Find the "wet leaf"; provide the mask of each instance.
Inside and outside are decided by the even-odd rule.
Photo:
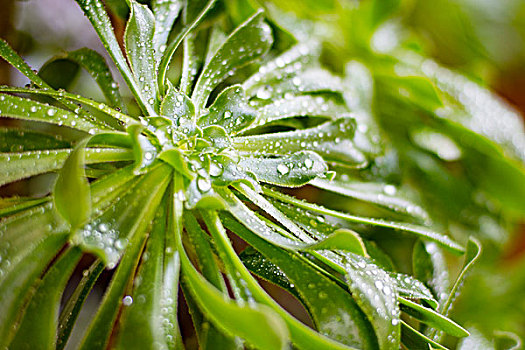
[[[405,198],[401,195],[397,193],[397,188],[393,185],[369,182],[347,181],[334,180],[330,181],[323,179],[317,179],[311,184],[322,189],[338,194],[373,203],[387,208],[425,221],[429,221],[429,216],[422,207]]]
[[[288,156],[272,158],[262,157],[242,157],[239,163],[239,167],[251,172],[256,176],[258,181],[285,187],[299,187],[304,185],[319,176],[323,175],[328,169],[323,159],[315,153],[310,151],[300,151]]]
[[[124,79],[136,98],[141,110],[149,115],[155,115],[155,111],[144,96],[140,86],[135,80],[132,72],[127,64],[126,60],[123,55],[117,40],[109,17],[101,0],[75,0],[91,23],[112,59],[122,75]]]
[[[0,175],[0,185],[26,178],[39,174],[54,171],[61,168],[71,152],[71,149],[62,149],[58,150],[43,150],[15,153],[4,153],[0,154],[0,160],[4,164],[4,171]],[[86,164],[105,162],[122,161],[131,160],[131,152],[125,149],[97,148],[89,148],[85,150]]]
[[[367,349],[377,346],[375,336],[370,324],[364,320],[364,316],[350,294],[328,277],[324,275],[313,265],[298,254],[283,250],[269,244],[255,235],[230,216],[224,216],[223,219],[227,227],[256,249],[260,251],[266,259],[277,266],[262,273],[267,275],[272,271],[277,271],[277,278],[287,281],[288,286],[300,296],[300,300],[305,304],[320,332],[333,339],[350,346]]]
[[[53,349],[56,341],[59,307],[60,309],[60,299],[68,281],[72,273],[82,254],[81,250],[75,247],[67,249],[46,273],[42,279],[37,284],[36,290],[25,310],[24,316],[19,326],[15,337],[9,346],[12,348],[38,348]]]
[[[467,331],[454,322],[431,309],[422,306],[407,299],[400,298],[400,307],[402,311],[409,315],[434,328],[456,337],[465,337],[469,335]]]
[[[379,219],[356,216],[340,212],[325,208],[318,205],[298,200],[295,198],[264,188],[264,194],[284,202],[292,204],[297,206],[320,214],[327,215],[342,219],[346,221],[366,224],[374,226],[385,227],[407,232],[435,242],[452,252],[457,254],[461,254],[464,252],[464,248],[446,236],[436,232],[426,227],[407,223],[383,220]]]
[[[54,57],[43,66],[40,70],[39,75],[50,75],[57,76],[56,71],[61,71],[65,62],[71,64],[77,68],[84,68],[95,80],[100,88],[106,99],[109,106],[115,108],[125,111],[125,107],[118,89],[118,85],[112,77],[111,72],[104,58],[97,52],[88,48],[82,48],[77,50],[68,52]],[[75,79],[74,75],[68,78],[71,81]]]
[[[174,23],[182,9],[184,2],[181,0],[171,0],[167,1],[159,0],[154,0],[151,5],[153,10],[155,27],[153,38],[153,43],[152,47],[156,55],[157,62],[159,62],[162,55],[166,49],[169,35]]]
[[[149,109],[156,109],[157,101],[157,82],[155,69],[156,65],[154,46],[155,19],[153,14],[146,5],[140,4],[134,0],[130,0],[130,16],[126,28],[124,36],[126,53],[137,85],[140,89],[141,94],[145,100],[145,103],[149,104]]]
[[[339,102],[332,96],[318,94],[320,95],[312,95],[286,96],[282,99],[278,99],[269,104],[262,106],[258,111],[257,120],[249,127],[251,128],[264,125],[268,123],[272,123],[280,120],[292,117],[326,117],[334,119],[350,113],[348,108]]]
[[[0,109],[3,116],[26,120],[43,122],[55,124],[61,126],[66,126],[87,132],[94,132],[99,129],[98,125],[81,117],[77,114],[63,109],[46,104],[27,99],[11,95],[4,94],[0,94]]]
[[[78,230],[72,239],[74,243],[81,246],[84,250],[92,252],[102,258],[109,268],[116,266],[127,246],[135,236],[144,232],[152,219],[166,186],[171,172],[170,167],[163,165],[142,176],[141,180],[134,186],[133,190],[129,190],[110,208]]]
[[[352,136],[355,130],[355,121],[350,118],[343,118],[335,121],[327,122],[316,127],[307,129],[276,133],[252,136],[237,137],[233,139],[236,148],[245,153],[254,154],[284,155],[306,150],[314,151],[323,157],[326,162],[332,162],[345,167],[362,167],[367,164],[367,160],[363,154],[355,148],[352,140]]]
[[[399,348],[400,338],[400,313],[397,298],[398,294],[395,282],[383,270],[361,258],[356,255],[348,256],[346,268],[347,273],[345,276],[351,292],[360,307],[367,316],[375,331],[379,344],[379,349],[395,349]]]
[[[231,334],[235,334],[246,340],[249,343],[257,347],[267,349],[283,349],[287,347],[289,334],[286,326],[278,315],[268,307],[263,305],[246,305],[238,304],[228,299],[225,299],[224,295],[198,273],[189,260],[182,246],[182,242],[179,240],[178,247],[181,252],[181,264],[183,269],[184,277],[192,293],[193,297],[199,306],[205,313],[212,320],[216,326]]]
[[[264,15],[260,12],[258,12],[237,28],[226,40],[217,51],[214,56],[204,68],[199,78],[196,83],[192,97],[197,110],[201,110],[205,105],[208,99],[210,92],[223,80],[234,73],[236,69],[240,68],[266,53],[272,44],[271,28],[264,21]]]
[[[71,148],[71,142],[68,141],[57,135],[54,135],[29,129],[17,128],[4,128],[0,127],[0,152],[19,152],[43,149],[50,149]]]
[[[258,91],[267,85],[272,85],[286,79],[290,79],[294,75],[316,62],[320,52],[320,48],[318,44],[313,41],[308,43],[299,43],[272,60],[260,66],[257,72],[246,80],[243,84],[243,86],[249,96],[252,97],[256,95]],[[260,99],[266,100],[269,98],[264,95]]]
[[[69,224],[73,232],[91,216],[91,193],[89,184],[86,178],[84,170],[85,160],[85,148],[90,140],[90,138],[86,138],[77,144],[63,165],[59,172],[53,191],[53,199],[55,208],[60,214]],[[75,200],[71,201],[73,193],[75,196]]]
[[[253,121],[256,117],[257,113],[248,103],[244,91],[240,85],[234,85],[221,92],[221,93],[210,107],[209,109],[209,113],[200,117],[198,122],[199,126],[203,127],[211,125],[218,125],[222,127],[227,131],[229,135],[234,135],[246,129]]]

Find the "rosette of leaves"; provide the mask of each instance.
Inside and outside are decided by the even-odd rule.
[[[48,61],[37,75],[4,41],[0,41],[0,55],[32,81],[30,88],[1,87],[0,106],[1,115],[21,121],[0,129],[1,186],[45,173],[57,173],[52,193],[42,198],[22,197],[2,198],[0,210],[0,346],[12,348],[65,348],[86,299],[104,269],[113,271],[110,281],[80,344],[68,344],[83,349],[116,348],[184,348],[177,317],[180,286],[190,311],[200,347],[204,348],[323,349],[350,349],[445,348],[438,343],[442,332],[461,338],[469,334],[446,316],[464,275],[477,256],[480,248],[473,240],[468,244],[464,270],[451,288],[441,289],[396,271],[390,259],[372,242],[376,228],[392,235],[408,234],[422,240],[414,250],[420,278],[432,282],[433,247],[438,246],[460,255],[466,252],[462,246],[427,226],[427,215],[422,209],[397,193],[394,185],[351,180],[360,170],[370,166],[380,150],[370,120],[349,107],[348,101],[361,96],[349,94],[351,81],[334,76],[320,65],[316,43],[292,43],[284,48],[274,42],[274,32],[289,38],[290,34],[267,22],[262,11],[257,11],[226,36],[213,2],[153,1],[149,7],[132,0],[121,51],[103,3],[99,0],[78,0],[134,97],[140,116],[126,113],[133,105],[125,104],[103,58],[89,48],[67,53]],[[298,199],[282,190],[308,185],[383,207],[399,220],[363,217]],[[86,69],[98,83],[107,101],[103,103],[57,88],[70,85],[64,69]],[[308,310],[314,329],[300,322],[269,295],[254,276],[265,279],[290,292]],[[96,257],[70,295],[62,295],[83,254]],[[180,46],[182,61],[177,85],[168,78],[173,56]],[[241,238],[249,247],[240,252],[234,249],[229,236]]]

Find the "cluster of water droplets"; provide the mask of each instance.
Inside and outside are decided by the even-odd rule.
[[[119,238],[119,231],[114,226],[114,222],[108,221],[104,221],[100,219],[97,219],[87,224],[81,229],[79,233],[84,244],[89,245],[104,252],[108,262],[108,267],[111,268],[115,267],[128,243],[127,238]]]

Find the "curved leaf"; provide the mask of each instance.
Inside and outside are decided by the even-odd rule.
[[[10,348],[33,348],[54,349],[54,345],[56,341],[58,317],[61,296],[72,273],[81,256],[81,252],[78,248],[74,247],[64,252],[43,277],[28,305],[25,311],[24,316],[17,331],[16,335],[10,345]]]
[[[256,117],[257,113],[248,103],[244,91],[240,85],[234,85],[225,89],[216,99],[209,109],[209,113],[199,118],[198,123],[201,127],[212,125],[217,125],[221,126],[227,131],[229,135],[235,135],[248,127]]]
[[[332,280],[320,272],[316,267],[296,253],[288,252],[272,245],[257,237],[248,229],[236,221],[230,216],[223,216],[222,218],[227,227],[260,252],[270,261],[278,267],[269,271],[277,271],[277,277],[280,273],[289,286],[300,296],[300,300],[305,304],[309,311],[320,332],[342,343],[364,349],[371,349],[377,346],[375,336],[369,323],[365,321],[364,316],[349,293]],[[263,274],[269,274],[267,269]]]
[[[285,187],[299,187],[308,183],[312,180],[328,171],[328,168],[322,158],[314,152],[308,151],[300,151],[291,155],[273,158],[265,157],[242,157],[238,165],[241,168],[251,172],[256,176],[258,181]]]
[[[453,253],[460,254],[464,253],[464,248],[446,236],[438,233],[428,228],[408,223],[397,222],[391,221],[387,221],[380,219],[361,217],[339,212],[314,204],[305,202],[284,194],[265,188],[263,188],[264,194],[284,202],[292,204],[297,206],[320,214],[327,215],[342,219],[347,221],[394,229],[411,233],[429,240],[434,241]]]
[[[226,40],[217,51],[214,56],[204,68],[197,82],[192,96],[196,109],[199,111],[204,107],[208,99],[210,92],[223,80],[234,73],[238,69],[266,53],[269,49],[272,43],[271,29],[264,21],[264,15],[259,11],[236,29]]]
[[[454,322],[445,317],[431,309],[422,306],[404,298],[400,298],[400,307],[402,311],[426,324],[442,331],[453,336],[460,337],[466,337],[470,334],[466,330],[461,327]]]
[[[17,153],[4,153],[0,154],[0,160],[4,165],[4,171],[0,175],[0,185],[48,172],[54,171],[61,168],[71,152],[71,149],[62,149],[60,150],[42,150]],[[85,152],[86,164],[90,164],[102,162],[124,161],[133,159],[130,151],[125,149],[99,148],[88,148]]]
[[[86,138],[77,144],[64,163],[58,174],[53,193],[54,206],[66,221],[70,224],[73,231],[88,219],[91,214],[91,198],[90,187],[85,175],[84,169],[85,159],[85,148],[90,140],[90,138]],[[73,193],[75,196],[75,200],[71,201]]]
[[[144,96],[139,85],[134,79],[133,75],[123,55],[117,40],[109,17],[101,0],[75,0],[91,23],[109,54],[112,58],[127,84],[136,98],[141,110],[149,115],[155,115],[155,111]]]
[[[273,310],[266,306],[257,304],[248,306],[237,304],[225,298],[224,294],[220,292],[212,285],[203,278],[192,265],[184,250],[180,236],[179,236],[178,248],[181,252],[181,263],[183,270],[183,275],[190,289],[195,300],[210,319],[214,322],[216,326],[223,329],[230,334],[236,334],[251,344],[262,349],[284,349],[287,347],[289,335],[286,326],[281,319]]]
[[[316,127],[307,129],[260,135],[239,137],[233,138],[235,147],[246,154],[252,154],[284,155],[306,150],[314,151],[323,157],[326,162],[333,162],[346,167],[364,167],[367,163],[367,159],[355,146],[352,140],[356,125],[354,119],[348,118],[342,118],[335,121],[327,122]]]
[[[146,103],[150,106],[149,109],[157,109],[157,95],[156,62],[154,48],[155,18],[153,14],[146,5],[143,5],[134,0],[130,0],[130,16],[126,26],[124,37],[127,57],[131,67],[135,81]],[[155,115],[150,112],[150,116]]]
[[[379,349],[395,349],[399,348],[400,338],[400,313],[397,300],[398,292],[394,281],[381,269],[363,259],[359,259],[357,255],[350,255],[347,260],[346,270],[347,272],[345,276],[350,289],[357,303],[367,316],[375,331],[379,344]]]
[[[334,180],[330,181],[322,179],[317,179],[311,183],[317,187],[331,192],[350,197],[380,205],[394,211],[399,212],[427,221],[429,220],[429,215],[422,207],[396,194],[397,190],[393,185],[375,183],[371,182],[345,181],[340,181]]]

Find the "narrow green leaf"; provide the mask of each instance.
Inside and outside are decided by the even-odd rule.
[[[300,301],[301,297],[294,285],[280,268],[251,246],[247,246],[239,255],[242,262],[249,271],[256,276],[274,284],[285,290],[294,296]],[[241,237],[243,236],[238,232],[249,230],[246,228],[238,225],[235,219],[229,218],[229,214],[221,213],[221,220],[225,226],[227,228]],[[305,301],[301,301],[303,305]]]
[[[342,118],[335,121],[331,121],[309,129],[291,131],[260,135],[240,137],[233,138],[234,143],[236,148],[245,153],[260,155],[284,155],[306,150],[314,151],[323,157],[326,162],[334,162],[341,166],[350,167],[364,167],[367,163],[367,159],[355,146],[352,140],[356,125],[354,119],[348,118]]]
[[[125,295],[126,291],[140,258],[140,254],[143,249],[146,236],[140,233],[134,235],[127,245],[125,254],[117,269],[105,294],[98,310],[85,334],[84,338],[79,348],[84,350],[104,348],[107,344],[116,319],[122,304],[129,303],[129,299]]]
[[[305,246],[303,243],[292,238],[286,237],[278,233],[267,225],[251,210],[245,205],[235,196],[230,191],[225,189],[219,192],[226,202],[228,211],[245,226],[250,228],[255,233],[262,238],[276,245],[289,249],[293,249],[297,250]]]
[[[346,221],[359,223],[382,227],[390,228],[411,233],[437,243],[453,253],[460,254],[464,253],[464,248],[446,236],[438,233],[430,229],[425,227],[407,223],[387,221],[380,219],[361,217],[339,212],[334,210],[328,209],[318,205],[302,201],[290,196],[265,188],[263,188],[264,194],[284,202],[292,204],[304,209],[310,210],[317,213],[331,216],[342,219]]]
[[[417,299],[425,301],[426,303],[434,309],[437,309],[439,305],[438,301],[436,301],[430,290],[420,281],[409,275],[393,272],[388,273],[396,283],[399,295],[404,298],[412,300]]]
[[[466,251],[465,256],[465,261],[463,267],[454,284],[444,305],[440,309],[441,313],[446,316],[451,309],[455,300],[459,293],[460,286],[462,285],[467,274],[471,269],[473,265],[481,255],[482,249],[480,242],[476,238],[471,237],[468,242]]]
[[[170,83],[168,83],[168,89],[166,94],[161,104],[160,111],[160,115],[170,119],[178,126],[184,126],[195,118],[195,109],[190,99],[184,94],[179,91]]]
[[[171,168],[166,165],[162,165],[142,176],[141,180],[131,191],[127,191],[118,201],[99,216],[95,218],[78,230],[72,239],[73,243],[80,245],[83,249],[94,253],[104,260],[108,267],[114,267],[126,250],[127,244],[132,240],[134,236],[142,234],[152,219],[166,187],[171,173]]]
[[[470,334],[463,328],[451,320],[429,308],[426,308],[405,298],[399,298],[401,311],[402,311],[413,317],[434,328],[456,337],[465,337]]]
[[[88,269],[84,270],[83,275],[81,280],[63,308],[58,321],[58,328],[56,344],[56,349],[60,350],[64,349],[75,324],[75,323],[85,301],[92,290],[98,278],[104,269],[104,265],[100,260],[96,260]]]
[[[376,83],[386,85],[382,88],[395,94],[399,94],[405,98],[410,100],[410,103],[413,103],[429,111],[433,111],[443,106],[443,103],[437,92],[436,87],[433,82],[426,78],[414,76],[393,76],[395,75],[382,76],[376,75]]]
[[[320,332],[325,335],[344,344],[358,348],[370,349],[377,346],[374,332],[370,324],[366,321],[366,317],[358,307],[350,294],[331,279],[319,272],[317,268],[298,254],[286,251],[270,244],[259,238],[230,216],[221,216],[227,227],[260,252],[275,265],[268,271],[262,271],[266,275],[271,271],[275,272],[278,279],[283,280],[300,296],[300,300],[305,304]]]
[[[517,156],[520,160],[525,160],[525,139],[523,135],[524,126],[521,116],[493,93],[465,77],[439,65],[435,62],[428,60],[421,71],[426,76],[435,82],[438,88],[447,93],[454,99],[454,104],[459,104],[461,108],[452,108],[439,111],[436,116],[443,119],[456,122],[475,133],[483,136],[502,146]]]
[[[0,152],[20,152],[44,149],[51,149],[70,148],[72,143],[57,135],[53,135],[29,129],[21,128],[4,128],[0,127]]]
[[[98,52],[88,48],[82,48],[77,50],[64,53],[53,58],[44,64],[39,73],[41,75],[47,70],[54,70],[50,73],[54,73],[61,70],[64,62],[75,65],[75,66],[84,68],[95,80],[103,93],[110,107],[117,108],[125,112],[125,107],[118,89],[118,85],[113,78],[105,60]],[[73,75],[70,79],[74,79]]]
[[[404,346],[410,349],[435,349],[448,350],[447,348],[427,337],[419,332],[403,321],[401,321],[401,332],[402,342]]]
[[[210,237],[201,227],[194,216],[186,212],[184,215],[184,227],[188,233],[187,237],[188,247],[191,243],[191,249],[193,249],[199,269],[206,280],[223,293],[227,293],[227,288],[218,265],[214,258],[215,256],[211,246]],[[227,335],[220,331],[209,319],[198,307],[195,303],[184,282],[183,287],[185,295],[189,301],[190,312],[192,316],[198,337],[199,345],[202,349],[212,349],[216,348],[229,349],[239,349],[243,343]]]
[[[51,86],[44,81],[41,77],[36,74],[36,71],[33,71],[25,61],[12,49],[7,42],[0,38],[0,56],[4,58],[5,60],[33,82],[33,83],[43,89],[48,89],[54,91]],[[55,99],[60,102],[71,110],[75,110],[79,107],[71,102],[59,97]],[[83,118],[88,119],[89,115],[83,110],[79,109],[79,113]]]
[[[0,38],[0,56],[5,59],[8,63],[14,67],[33,82],[42,88],[51,88],[48,84],[31,69],[27,64],[9,45],[3,38]]]
[[[183,180],[177,173],[173,173],[173,180],[166,195],[167,205],[167,230],[168,234],[164,234],[165,244],[162,287],[162,297],[163,305],[167,308],[161,310],[166,321],[162,324],[166,340],[169,348],[184,349],[183,342],[176,310],[178,310],[179,291],[181,267],[180,262],[180,254],[177,248],[177,238],[183,230],[183,224],[181,218],[181,214],[183,210],[183,204],[179,201],[172,201],[173,196],[177,195],[181,189]]]
[[[312,95],[286,96],[271,103],[263,106],[259,109],[256,121],[249,128],[263,125],[291,117],[328,117],[335,119],[349,113],[349,109],[344,105],[339,102],[332,96],[326,94],[324,95],[319,94],[317,95]]]
[[[64,163],[59,172],[53,191],[54,206],[60,214],[70,225],[73,231],[75,230],[89,218],[91,214],[91,198],[90,187],[85,175],[84,167],[85,163],[85,148],[91,138],[88,137],[77,144]]]
[[[148,115],[155,115],[155,111],[143,95],[140,87],[134,79],[133,75],[123,55],[117,40],[110,20],[103,4],[102,0],[75,0],[90,21],[105,47],[111,57],[122,75],[128,86],[136,98],[141,110]]]
[[[149,104],[149,109],[158,109],[158,103],[157,96],[156,63],[154,47],[155,19],[153,14],[146,5],[140,4],[134,0],[130,0],[130,16],[126,26],[124,37],[126,53],[136,83],[144,99],[145,103]],[[150,117],[155,114],[150,112]]]
[[[236,29],[226,40],[203,70],[197,82],[192,96],[196,109],[199,111],[204,107],[212,90],[223,80],[234,73],[238,69],[266,53],[269,49],[273,41],[270,27],[265,23],[263,14],[259,11]]]
[[[114,119],[118,125],[123,126],[139,123],[136,120],[105,105],[96,101],[63,91],[57,91],[49,89],[18,88],[16,87],[0,86],[0,91],[5,92],[11,92],[27,94],[33,94],[53,97],[58,100],[70,102],[75,102],[87,105],[97,110]],[[88,119],[88,122],[95,123],[99,129],[116,129],[101,120],[94,120]],[[78,105],[74,104],[72,111],[81,111]],[[85,119],[86,115],[81,117]],[[91,133],[96,131],[94,129]]]
[[[60,303],[60,299],[68,281],[82,254],[78,248],[72,247],[62,254],[42,279],[28,305],[15,337],[9,347],[14,349],[29,348],[53,349],[56,342],[58,317]]]
[[[346,273],[345,277],[354,298],[358,304],[367,316],[375,331],[379,344],[379,349],[398,349],[400,341],[400,313],[397,300],[398,293],[395,282],[390,278],[386,272],[362,258],[356,255],[347,255]]]
[[[227,35],[223,31],[219,25],[213,26],[209,35],[208,43],[205,57],[204,61],[204,65],[208,64],[216,53],[219,48],[220,48],[227,38]]]
[[[199,118],[198,123],[199,126],[203,127],[211,125],[217,125],[222,127],[227,131],[229,135],[235,135],[248,127],[256,117],[257,113],[249,104],[241,85],[234,85],[225,89],[216,99],[209,109],[209,113]]]
[[[151,4],[154,16],[155,24],[155,28],[153,38],[153,50],[155,51],[157,64],[159,62],[161,57],[166,50],[168,38],[174,23],[178,16],[185,2],[181,0],[171,0],[167,1],[161,0],[153,0]]]
[[[180,91],[187,95],[191,95],[191,92],[196,80],[201,67],[202,67],[203,61],[201,56],[197,39],[197,32],[191,32],[184,38],[183,45],[183,66],[181,80],[180,85]]]
[[[179,173],[192,181],[194,179],[196,174],[188,168],[188,163],[184,157],[184,154],[179,149],[173,148],[175,149],[169,149],[160,153],[157,159],[161,159],[172,167]]]
[[[369,202],[385,207],[394,211],[409,215],[425,221],[429,221],[429,215],[422,207],[399,195],[395,186],[391,185],[371,182],[345,181],[334,180],[330,181],[323,179],[317,179],[310,184],[317,187],[331,192],[350,197]]]
[[[0,218],[6,217],[25,210],[46,203],[51,199],[49,197],[34,199],[36,198],[20,197],[10,197],[6,198],[2,197],[0,200]]]
[[[264,92],[262,88],[268,85],[272,86],[285,79],[289,79],[295,74],[316,62],[320,53],[320,46],[314,42],[299,43],[272,60],[260,66],[258,71],[244,82],[243,86],[248,96],[252,97],[257,95],[258,91]],[[259,98],[264,100],[268,99],[264,93]]]
[[[307,349],[337,349],[341,350],[349,348],[322,335],[303,324],[288,313],[267,294],[244,266],[233,248],[220,221],[216,218],[216,228],[214,237],[217,247],[223,251],[223,257],[227,258],[231,265],[235,267],[236,274],[238,278],[244,280],[245,285],[250,291],[255,300],[269,306],[283,318],[288,326],[291,334],[293,343],[300,348]]]
[[[342,250],[346,252],[350,252],[358,255],[367,256],[366,248],[360,236],[355,232],[351,230],[345,229],[337,229],[329,236],[325,239],[309,246],[307,250]]]
[[[342,94],[344,87],[342,80],[328,71],[318,67],[313,67],[295,73],[291,79],[281,79],[277,80],[271,85],[264,85],[255,91],[255,97],[262,102],[267,102],[286,97],[290,95],[296,95],[314,93],[337,93]]]
[[[480,242],[476,239],[472,237],[470,237],[468,242],[466,251],[464,264],[452,288],[448,294],[448,297],[443,305],[439,309],[440,313],[445,316],[449,316],[448,315],[453,306],[453,304],[460,292],[460,288],[463,284],[468,272],[472,269],[472,267],[481,255],[482,249]],[[429,334],[434,340],[439,341],[443,336],[443,332],[432,330]]]
[[[184,18],[185,26],[171,42],[168,46],[160,61],[158,69],[157,79],[160,95],[164,95],[168,81],[166,77],[167,70],[173,56],[180,44],[187,36],[192,36],[192,32],[204,18],[207,13],[208,13],[215,3],[215,0],[210,0],[200,9],[200,13],[188,21],[186,14]],[[181,87],[182,85],[181,91],[188,93],[189,86],[188,83],[193,79],[187,80],[189,75],[193,76],[197,73],[192,71],[196,66],[190,67],[192,64],[188,65],[187,57],[190,61],[193,57],[186,56],[186,52],[185,54],[182,82]],[[187,5],[195,4],[194,0]],[[186,13],[189,6],[185,6],[185,11]],[[185,44],[185,52],[187,48]],[[189,67],[191,71],[187,71]]]
[[[184,277],[190,289],[195,300],[210,319],[214,322],[216,326],[231,334],[236,334],[254,346],[263,349],[286,349],[288,345],[288,333],[287,328],[280,317],[270,308],[266,306],[257,304],[248,306],[239,304],[225,298],[225,295],[218,290],[198,273],[191,263],[184,250],[180,236],[179,237],[178,248],[181,253],[181,264],[183,269]]]
[[[252,173],[256,176],[258,181],[285,187],[299,187],[308,183],[312,180],[328,171],[327,165],[321,157],[315,153],[310,151],[300,151],[287,156],[273,158],[265,157],[242,157],[239,163],[239,167]]]
[[[100,129],[100,125],[94,123],[82,117],[78,114],[63,109],[20,97],[6,94],[0,94],[0,110],[3,116],[26,120],[37,121],[55,124],[61,126],[66,126],[87,132],[92,133]]]
[[[60,150],[47,150],[33,151],[18,153],[4,153],[0,154],[0,164],[3,164],[3,171],[0,175],[0,185],[26,178],[39,174],[54,171],[60,169],[72,151],[71,149],[62,149]],[[130,151],[125,149],[99,148],[89,148],[85,150],[86,164],[105,162],[124,161],[133,159]]]
[[[144,169],[149,166],[155,161],[157,153],[156,147],[150,142],[148,138],[141,134],[144,129],[143,125],[134,124],[136,125],[131,125],[126,129],[130,136],[135,162],[134,173],[137,174],[144,172]]]
[[[166,250],[165,241],[165,236],[167,220],[167,210],[166,205],[160,205],[151,230],[142,260],[135,278],[139,283],[135,283],[131,296],[132,303],[124,303],[116,345],[116,349],[128,349],[132,348],[151,349],[159,347],[168,347],[168,343],[173,343],[174,339],[167,338],[163,328],[169,325],[163,325],[163,319],[177,313],[177,309],[172,307],[177,303],[165,298],[165,286],[172,290],[178,283],[178,271],[164,271],[164,254]],[[174,284],[167,287],[164,283],[165,273],[176,273],[169,282]],[[168,267],[177,268],[179,264],[176,264]],[[139,339],[134,335],[141,333]],[[147,260],[143,258],[147,255]],[[168,319],[171,323],[172,319]]]
[[[0,282],[0,307],[2,311],[0,314],[0,346],[6,347],[13,335],[13,325],[15,325],[20,314],[24,309],[25,303],[31,288],[41,275],[46,266],[60,249],[67,242],[67,232],[48,235],[35,242],[27,241],[24,242],[24,252],[12,250],[3,256],[1,268],[3,272]],[[29,226],[28,230],[35,230],[35,226],[42,223],[47,224],[40,218],[31,218],[30,221],[26,221],[24,226]],[[3,245],[8,242],[4,235]],[[6,262],[10,264],[8,267],[5,266]],[[5,252],[5,246],[1,249]]]
[[[433,242],[427,242],[419,240],[414,244],[412,259],[413,269],[413,274],[417,279],[426,283],[431,289],[440,305],[444,304],[447,298],[450,286],[449,277],[449,273],[447,268],[444,254],[438,246]]]

